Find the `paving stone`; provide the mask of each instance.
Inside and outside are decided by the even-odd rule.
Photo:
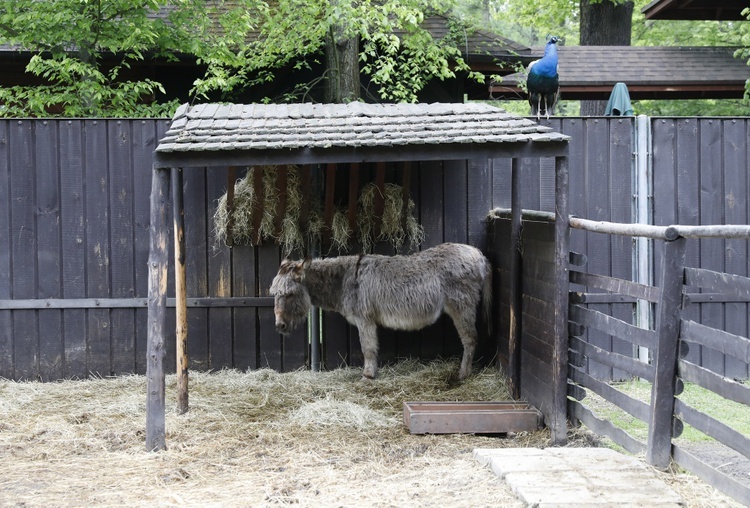
[[[654,474],[646,465],[636,458],[605,448],[564,448],[532,449],[509,448],[505,449],[478,449],[473,453],[477,462],[492,469],[527,506],[546,508],[575,506],[580,507],[613,507],[634,506],[677,507],[681,505],[681,498]]]

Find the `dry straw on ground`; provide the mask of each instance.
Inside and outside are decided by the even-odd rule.
[[[318,373],[304,371],[282,374],[267,370],[248,372],[191,373],[190,411],[184,415],[167,411],[167,451],[152,454],[144,450],[145,402],[145,377],[137,376],[41,384],[0,381],[0,506],[320,506],[522,506],[493,472],[474,463],[471,452],[477,447],[546,446],[549,437],[546,431],[501,437],[463,435],[411,436],[401,421],[403,400],[502,400],[508,396],[501,377],[493,370],[485,370],[459,385],[455,380],[456,362],[436,362],[426,365],[408,361],[384,369],[374,382],[362,382],[360,368]],[[591,434],[580,430],[571,434],[571,445],[591,445]],[[174,400],[174,378],[168,378],[167,400]]]

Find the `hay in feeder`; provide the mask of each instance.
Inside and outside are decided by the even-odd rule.
[[[286,197],[280,231],[276,232],[277,211],[281,196],[277,184],[278,170],[275,166],[251,167],[245,177],[239,179],[235,182],[234,199],[230,220],[230,212],[226,193],[218,200],[218,204],[214,217],[215,237],[219,243],[245,245],[260,245],[265,242],[274,241],[282,247],[283,254],[287,255],[295,250],[303,251],[307,233],[302,230],[301,223],[302,200],[301,183],[298,169],[292,165],[287,168]],[[257,171],[262,172],[262,196],[255,196],[254,180]],[[260,210],[261,214],[258,230],[255,230],[256,218],[256,210]],[[231,232],[231,243],[228,236]]]
[[[359,201],[357,221],[359,232],[359,239],[364,252],[370,252],[376,243],[383,241],[389,243],[398,250],[407,242],[411,251],[416,249],[424,239],[424,230],[414,217],[415,203],[410,197],[406,207],[404,207],[402,187],[396,184],[386,183],[383,189],[383,209],[381,217],[377,216],[375,202],[380,192],[376,183],[369,183],[362,190]]]

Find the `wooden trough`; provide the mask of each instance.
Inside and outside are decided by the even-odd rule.
[[[528,404],[509,401],[493,402],[410,402],[404,402],[403,413],[404,424],[408,427],[412,434],[451,434],[455,433],[500,434],[511,432],[535,431],[543,427],[543,416],[538,410]]]

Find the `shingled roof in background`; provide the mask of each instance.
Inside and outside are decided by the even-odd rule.
[[[744,95],[745,82],[750,76],[750,70],[745,61],[732,57],[736,48],[728,47],[650,47],[628,46],[562,46],[559,50],[559,72],[562,99],[607,99],[614,85],[619,82],[627,84],[632,99],[729,98],[740,98]],[[493,98],[503,94],[522,94],[517,86],[527,80],[524,72],[503,77],[502,82],[490,85]],[[534,48],[538,59],[543,55],[543,48]]]
[[[340,147],[345,148],[420,145],[487,143],[506,143],[536,141],[568,141],[569,137],[552,131],[549,127],[538,125],[530,120],[509,114],[495,107],[479,103],[457,104],[444,103],[426,104],[368,104],[356,102],[348,104],[278,104],[224,105],[216,104],[184,105],[177,110],[170,127],[156,149],[156,153],[244,150],[267,150]]]

